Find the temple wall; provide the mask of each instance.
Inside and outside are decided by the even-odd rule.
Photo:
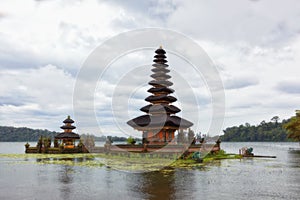
[[[147,140],[150,144],[160,143],[171,142],[175,137],[175,130],[172,132],[167,131],[169,130],[162,130],[157,133],[149,131],[146,136]]]

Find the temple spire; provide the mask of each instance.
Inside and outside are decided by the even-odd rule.
[[[72,131],[77,128],[71,124],[75,123],[74,122],[74,119],[73,121],[69,115],[68,115],[66,119],[63,121],[64,125],[59,128],[63,129],[63,132],[58,134],[58,135],[55,136],[56,139],[65,139],[69,138],[76,139],[80,139],[79,135],[73,132]]]
[[[186,129],[192,126],[194,124],[186,120],[174,115],[182,110],[171,104],[177,101],[177,99],[171,95],[175,91],[169,87],[174,84],[169,80],[171,77],[168,73],[171,71],[167,69],[169,65],[167,64],[166,55],[166,51],[161,47],[155,51],[156,54],[153,61],[154,62],[151,76],[153,79],[148,84],[152,87],[147,91],[152,94],[144,100],[151,103],[139,109],[147,114],[143,115],[128,121],[127,124],[136,129],[143,132],[143,138],[152,143],[163,143],[172,141],[174,138],[174,131],[181,129]]]

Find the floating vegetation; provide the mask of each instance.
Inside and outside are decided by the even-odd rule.
[[[218,152],[220,153],[214,154],[208,154],[203,158],[203,162],[200,163],[192,159],[191,156],[185,159],[178,159],[176,155],[161,155],[139,154],[135,153],[117,154],[112,155],[103,153],[95,154],[0,154],[0,160],[15,164],[28,164],[51,165],[65,165],[69,166],[90,167],[97,168],[105,166],[108,168],[125,171],[135,172],[154,171],[162,170],[168,172],[166,171],[171,171],[177,168],[192,169],[205,169],[205,167],[208,163],[212,163],[217,160],[226,159],[238,159],[243,158],[239,155],[231,154],[227,154],[223,151]]]
[[[74,166],[91,167],[102,167],[104,164],[98,161],[89,160],[82,162],[76,162],[71,160],[67,160],[61,159],[59,160],[43,160],[40,162],[37,163],[40,164],[48,164],[61,165]]]
[[[216,154],[212,154],[210,153],[206,155],[203,159],[203,162],[206,163],[211,162],[216,160],[229,159],[241,159],[243,158],[242,155],[234,154],[227,154],[223,151],[221,151]]]
[[[102,167],[104,164],[97,160],[95,160],[95,156],[92,154],[0,154],[0,160],[8,162],[12,164],[41,164],[39,165],[48,164],[62,165],[75,166],[96,167]]]
[[[4,158],[21,159],[30,159],[34,158],[38,159],[53,158],[80,158],[87,157],[92,158],[95,156],[92,154],[0,154],[0,158]]]

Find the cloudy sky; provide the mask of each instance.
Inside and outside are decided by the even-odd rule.
[[[195,41],[207,54],[217,68],[224,86],[225,100],[225,116],[223,128],[246,123],[258,124],[263,120],[269,121],[275,115],[283,119],[294,115],[294,110],[299,109],[300,95],[300,4],[298,0],[232,0],[188,1],[170,0],[152,1],[116,0],[112,1],[104,0],[75,0],[71,2],[60,0],[27,0],[21,1],[1,0],[0,8],[0,125],[37,128],[59,131],[62,121],[68,114],[75,117],[80,132],[90,132],[96,134],[114,135],[135,134],[133,130],[125,128],[127,120],[142,114],[138,109],[147,104],[143,99],[148,96],[147,91],[152,59],[154,55],[153,50],[161,44],[153,44],[153,49],[134,51],[120,56],[112,62],[105,74],[100,77],[92,96],[94,109],[99,127],[89,127],[88,121],[79,121],[80,117],[74,116],[74,89],[80,71],[91,53],[100,45],[121,33],[132,30],[155,27],[175,31]],[[192,71],[191,64],[170,53],[168,57],[176,96],[180,101],[177,105],[183,109],[183,116],[196,124],[194,130],[206,133],[211,125],[212,107],[211,95],[204,78]],[[83,105],[81,112],[83,117],[85,113]],[[127,73],[126,69],[131,69],[131,73]],[[190,90],[183,89],[188,85]],[[196,107],[198,112],[192,112]]]

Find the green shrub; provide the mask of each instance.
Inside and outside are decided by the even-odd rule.
[[[136,142],[136,140],[130,136],[127,140],[127,143],[130,144],[134,145]]]

